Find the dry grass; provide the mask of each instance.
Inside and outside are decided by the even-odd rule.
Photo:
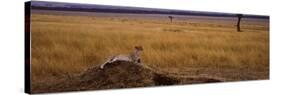
[[[134,46],[139,45],[144,46],[144,51],[142,57],[144,63],[152,67],[172,74],[192,76],[210,76],[223,78],[230,81],[260,79],[269,79],[269,35],[268,22],[253,22],[242,19],[242,32],[235,32],[235,22],[222,24],[223,21],[217,23],[206,20],[204,23],[192,22],[188,22],[188,20],[175,21],[173,24],[169,23],[169,19],[157,19],[141,18],[135,19],[132,17],[106,17],[83,16],[72,16],[32,14],[32,23],[31,21],[32,31],[32,80],[34,86],[39,81],[49,80],[56,77],[62,77],[67,74],[77,74],[90,66],[102,64],[108,56],[116,54],[131,52]]]

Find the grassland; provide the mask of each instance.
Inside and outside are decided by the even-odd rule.
[[[116,54],[125,54],[131,52],[134,46],[139,45],[143,46],[144,50],[142,57],[143,63],[153,68],[172,74],[186,76],[206,76],[222,78],[228,81],[252,80],[261,79],[269,79],[269,22],[250,19],[242,19],[241,25],[242,32],[236,32],[235,27],[236,22],[235,18],[230,18],[226,20],[220,20],[204,19],[204,17],[193,19],[177,20],[177,16],[172,24],[168,18],[151,18],[127,16],[90,16],[68,15],[42,14],[33,13],[31,17],[32,51],[31,69],[32,85],[34,86],[53,81],[59,77],[76,74],[81,72],[90,66],[102,64],[109,56]]]

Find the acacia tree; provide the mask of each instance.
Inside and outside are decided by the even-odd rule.
[[[240,32],[241,32],[240,27],[240,23],[241,19],[243,16],[243,14],[237,14],[236,16],[238,17],[237,26],[237,31]]]
[[[172,23],[173,17],[174,16],[168,16],[168,18],[169,18],[171,23]]]

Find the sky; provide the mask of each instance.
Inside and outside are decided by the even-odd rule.
[[[271,10],[271,8],[263,7],[261,6],[270,5],[270,2],[267,2],[267,0],[78,0],[40,0],[43,1],[53,1],[62,2],[81,3],[95,4],[110,5],[125,6],[140,7],[155,8],[174,9],[186,10],[201,11],[219,12],[234,13],[254,14],[259,15],[269,15]],[[32,1],[37,1],[35,0],[34,0]],[[248,6],[250,5],[251,7]]]

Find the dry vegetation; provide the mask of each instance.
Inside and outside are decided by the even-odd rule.
[[[222,78],[228,81],[248,80],[259,79],[269,79],[269,30],[268,21],[257,21],[242,19],[241,26],[242,32],[236,32],[235,28],[236,20],[229,20],[230,22],[207,20],[203,21],[189,20],[179,20],[175,17],[173,23],[170,23],[168,18],[164,19],[158,18],[139,18],[120,16],[121,17],[93,16],[56,15],[36,14],[32,14],[32,58],[31,62],[32,74],[32,86],[36,87],[42,83],[47,83],[55,80],[56,78],[76,74],[91,66],[102,64],[108,56],[121,53],[126,53],[131,52],[134,46],[139,45],[144,46],[144,52],[142,56],[143,63],[155,69],[177,75],[188,76],[206,76]]]

